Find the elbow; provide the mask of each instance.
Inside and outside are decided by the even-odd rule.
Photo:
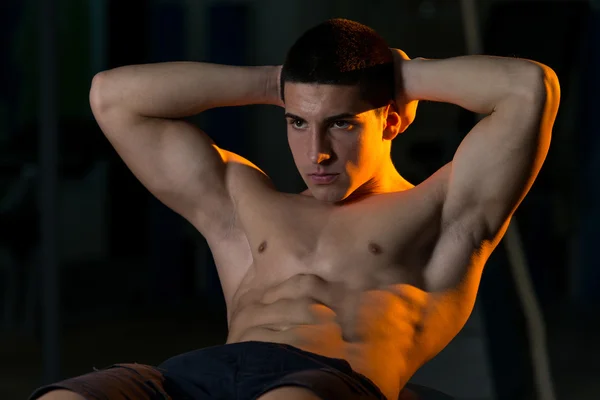
[[[558,78],[555,72],[549,67],[540,63],[529,61],[523,67],[515,86],[515,91],[517,95],[541,106],[554,103],[558,104],[560,96],[560,87]]]
[[[561,92],[560,87],[559,80],[555,72],[550,68],[546,66],[542,66],[543,68],[542,87],[541,92],[542,90],[543,101],[545,108],[545,114],[552,116],[553,121],[557,113],[560,101]]]
[[[531,102],[541,119],[541,132],[545,132],[549,135],[553,124],[558,112],[560,101],[560,86],[558,78],[556,74],[551,68],[540,63],[531,63],[536,67],[535,78],[531,78],[530,96]]]
[[[91,109],[95,116],[103,113],[110,108],[113,102],[111,99],[110,90],[110,79],[107,75],[107,70],[96,74],[92,80],[89,95],[89,100]]]

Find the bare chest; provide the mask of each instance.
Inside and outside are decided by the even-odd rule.
[[[407,283],[422,287],[422,271],[430,253],[437,234],[435,204],[414,203],[411,196],[404,193],[379,195],[364,201],[343,206],[324,204],[303,196],[277,193],[269,193],[260,202],[240,203],[238,207],[239,223],[246,234],[253,261],[245,284],[252,288],[269,287],[298,274],[314,274],[329,282],[339,282],[351,289],[370,290],[398,283]]]

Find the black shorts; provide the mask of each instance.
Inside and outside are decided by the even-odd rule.
[[[188,400],[220,399],[251,400],[277,387],[294,386],[309,389],[324,400],[352,399],[386,399],[379,389],[366,377],[354,371],[346,361],[325,357],[287,345],[263,342],[242,342],[197,350],[171,358],[156,368],[139,364],[120,364],[38,389],[30,396],[32,400],[54,389],[67,389],[77,393],[89,400],[123,400],[135,399]]]

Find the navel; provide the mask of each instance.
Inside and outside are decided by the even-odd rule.
[[[382,253],[382,249],[381,246],[373,242],[371,242],[368,244],[368,248],[371,253],[377,255]]]
[[[268,242],[264,241],[259,245],[258,250],[259,253],[263,253],[266,249],[267,245],[267,243]]]

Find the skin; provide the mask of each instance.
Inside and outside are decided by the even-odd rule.
[[[227,344],[249,340],[285,343],[326,356],[346,359],[356,371],[370,378],[389,399],[396,398],[407,381],[420,366],[443,349],[465,324],[473,307],[483,266],[505,231],[512,214],[529,189],[545,158],[559,101],[559,86],[555,74],[547,67],[531,61],[477,56],[438,60],[409,60],[403,52],[394,50],[397,79],[405,90],[397,92],[396,107],[385,107],[379,115],[361,100],[355,87],[286,83],[285,92],[289,145],[297,167],[308,188],[298,195],[278,193],[268,177],[248,160],[215,146],[205,133],[177,118],[218,106],[262,103],[282,106],[277,86],[279,67],[245,68],[193,63],[176,63],[124,67],[101,74],[94,79],[90,96],[92,109],[103,131],[132,171],[160,200],[190,221],[206,237],[216,262],[228,307],[229,334]],[[419,100],[448,102],[487,115],[462,142],[453,160],[415,188],[395,170],[389,155],[392,140],[411,124]],[[315,172],[339,173],[335,181],[326,185],[315,184],[308,175]],[[311,396],[295,389],[265,395],[263,399]],[[350,118],[332,118],[340,114],[353,114]]]
[[[346,202],[379,193],[384,193],[410,187],[395,169],[390,158],[391,140],[398,134],[400,119],[399,115],[387,105],[382,116],[377,115],[370,105],[360,100],[358,87],[288,83],[285,90],[288,101],[286,105],[286,117],[288,124],[288,141],[296,166],[308,188],[305,194],[321,201],[332,203]],[[340,173],[333,184],[316,184],[309,178],[310,173]],[[345,118],[330,119],[345,114]]]

